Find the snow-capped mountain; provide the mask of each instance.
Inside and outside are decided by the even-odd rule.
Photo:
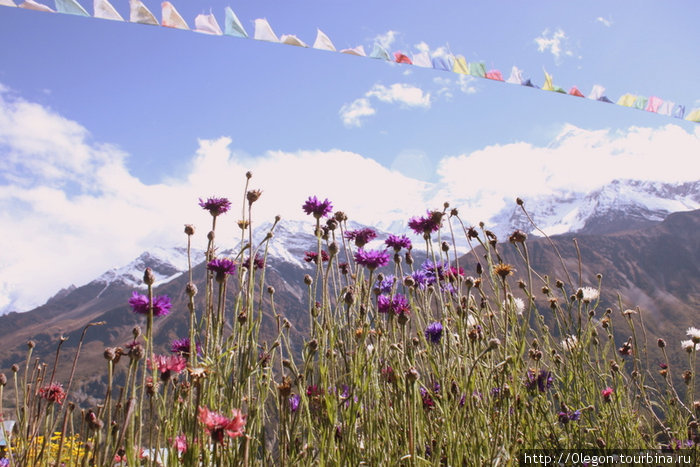
[[[117,283],[136,288],[145,288],[143,281],[143,274],[147,266],[151,268],[158,284],[163,284],[171,281],[188,271],[188,262],[187,249],[183,247],[154,247],[141,255],[127,265],[121,267],[110,269],[91,282],[91,284],[103,284],[105,288]],[[192,266],[199,264],[204,258],[204,252],[192,250],[190,255]]]
[[[700,209],[700,181],[677,184],[632,180],[617,180],[597,190],[587,193],[568,192],[545,198],[531,199],[524,200],[527,211],[539,228],[549,234],[576,233],[607,233],[635,228],[649,221],[662,221],[671,213]],[[532,232],[534,228],[520,208],[515,205],[500,212],[491,219],[496,231],[506,235],[516,229]]]

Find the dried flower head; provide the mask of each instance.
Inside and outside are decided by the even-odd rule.
[[[507,276],[512,275],[515,270],[513,266],[509,264],[499,263],[498,264],[494,266],[494,272],[503,280],[505,280]]]

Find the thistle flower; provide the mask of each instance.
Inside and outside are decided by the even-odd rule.
[[[149,310],[149,302],[148,297],[133,290],[132,297],[127,301],[132,308],[133,312],[141,314],[148,314]],[[172,305],[168,296],[164,295],[154,297],[152,307],[153,305],[153,316],[164,316],[169,313]]]
[[[412,246],[411,240],[405,235],[398,236],[391,234],[385,241],[385,243],[388,247],[393,248],[397,253],[403,248],[410,250]]]
[[[700,344],[700,329],[698,329],[694,327],[691,327],[687,329],[687,334],[691,339],[694,344]]]
[[[380,281],[377,287],[381,293],[388,294],[392,292],[393,286],[396,281],[395,275],[387,275],[384,279]]]
[[[607,387],[601,391],[601,393],[603,400],[607,403],[611,401],[611,397],[614,391],[612,387]]]
[[[216,274],[215,278],[217,282],[223,282],[227,275],[231,275],[235,273],[236,269],[236,263],[228,258],[218,258],[212,260],[208,262],[206,268]]]
[[[171,342],[170,350],[172,353],[180,355],[187,358],[190,354],[191,348],[191,343],[189,338],[186,337],[181,339],[176,339]],[[199,342],[196,342],[196,351],[199,356],[201,353],[201,346]]]
[[[199,200],[199,204],[203,209],[208,210],[213,217],[217,217],[218,215],[226,213],[231,207],[231,202],[226,198],[222,198],[210,197],[205,201],[200,198]]]
[[[696,344],[691,340],[684,340],[680,342],[682,349],[690,353],[694,350],[699,351],[700,351],[700,344]]]
[[[232,438],[238,437],[243,435],[243,429],[245,426],[247,416],[242,414],[240,410],[236,409],[232,409],[233,418],[228,418],[216,412],[212,411],[205,407],[199,407],[199,421],[204,424],[205,428],[210,435],[213,441],[221,444],[224,440],[224,434]]]
[[[173,440],[172,441],[172,446],[177,450],[179,454],[184,454],[187,450],[187,444],[186,437],[184,434],[180,434]]]
[[[327,198],[322,202],[318,200],[316,196],[308,198],[306,202],[303,204],[302,208],[307,215],[313,215],[317,219],[328,216],[332,210],[332,204]]]
[[[581,411],[579,410],[574,410],[576,411],[571,411],[565,412],[563,411],[559,412],[558,417],[558,421],[563,424],[566,424],[570,421],[577,421],[579,420],[581,415]]]
[[[291,412],[294,413],[298,410],[301,400],[301,396],[297,394],[294,394],[290,396],[288,400]]]
[[[427,216],[423,217],[414,217],[409,220],[408,225],[416,234],[421,235],[428,234],[440,230],[443,213],[439,211],[427,211]]]
[[[384,250],[368,250],[360,249],[355,253],[354,258],[358,264],[366,267],[372,271],[379,267],[385,266],[389,261],[389,254]]]
[[[318,264],[318,253],[309,251],[306,251],[305,254],[304,261],[309,263],[312,262],[316,264]],[[321,256],[322,262],[327,262],[330,258],[327,252],[322,250],[321,252]]]
[[[585,303],[589,303],[596,300],[599,296],[599,292],[597,289],[590,287],[584,287],[577,290],[577,297]]]
[[[46,386],[39,389],[39,396],[44,399],[50,402],[60,404],[65,400],[66,394],[64,389],[61,383],[55,382],[51,384]]]
[[[578,340],[576,336],[572,335],[569,335],[565,340],[561,341],[561,346],[566,350],[571,352],[578,344]]]
[[[503,308],[507,308],[511,305],[516,313],[516,314],[521,315],[523,314],[525,307],[524,301],[520,298],[512,297],[514,296],[509,295],[506,300],[503,301]]]
[[[258,270],[259,269],[263,269],[265,265],[264,259],[257,254],[256,253],[253,259],[253,265],[254,269]],[[245,269],[248,269],[250,264],[251,259],[249,255],[242,263],[241,261],[241,267]]]
[[[369,228],[361,228],[363,229],[351,230],[344,232],[344,237],[349,240],[354,240],[355,244],[358,248],[361,248],[377,236],[376,232]]]
[[[425,336],[427,340],[434,344],[438,344],[441,339],[443,331],[443,325],[439,322],[433,322],[426,327],[425,332]]]
[[[178,374],[186,368],[187,364],[187,360],[181,355],[155,355],[152,362],[150,359],[148,362],[149,369],[156,365],[160,374],[161,380],[168,381],[173,373]]]
[[[380,313],[384,314],[388,314],[391,310],[391,302],[390,298],[384,295],[379,295],[377,298],[377,311]]]
[[[494,266],[494,272],[503,280],[505,280],[507,276],[512,275],[515,270],[512,265],[508,264],[500,263]]]

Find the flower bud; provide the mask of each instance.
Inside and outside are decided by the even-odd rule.
[[[186,235],[190,236],[194,235],[195,231],[195,229],[194,225],[190,224],[185,224],[184,233],[185,231]]]
[[[155,281],[155,277],[153,272],[151,268],[147,267],[144,272],[143,281],[146,285],[153,285]]]

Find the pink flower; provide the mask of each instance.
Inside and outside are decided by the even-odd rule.
[[[247,416],[242,414],[240,410],[236,409],[232,409],[233,418],[228,418],[216,412],[212,411],[205,407],[199,407],[199,421],[204,424],[206,429],[214,441],[219,443],[223,443],[225,434],[232,438],[238,437],[243,435],[243,429],[245,426]]]
[[[185,453],[187,450],[187,445],[186,436],[183,434],[179,434],[173,441],[172,439],[172,444],[175,449],[177,449],[178,453],[181,454]]]
[[[149,368],[153,368],[152,365],[154,362],[158,369],[161,374],[161,379],[166,381],[171,377],[173,373],[178,374],[186,368],[187,364],[187,360],[182,356],[178,354],[173,355],[155,355],[152,362],[149,360],[148,364]]]
[[[47,400],[47,401],[56,403],[61,405],[66,396],[66,394],[61,383],[53,383],[40,389],[39,390],[39,396]]]
[[[611,401],[611,397],[614,391],[612,387],[606,387],[601,393],[603,398],[605,402],[609,402]]]

